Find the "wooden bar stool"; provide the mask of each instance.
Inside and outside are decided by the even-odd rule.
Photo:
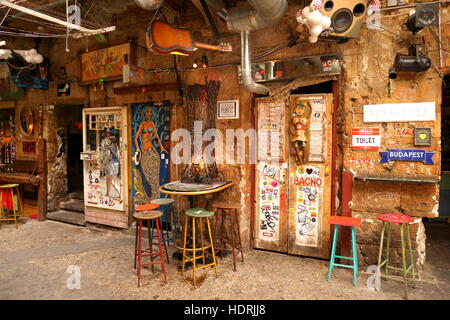
[[[389,269],[403,271],[405,299],[407,299],[408,275],[411,272],[414,287],[416,283],[415,276],[414,261],[412,249],[409,224],[414,221],[410,216],[402,214],[392,213],[390,214],[379,214],[378,219],[383,222],[382,228],[378,261],[379,272],[384,267],[385,274],[380,276],[388,278],[389,274],[388,273]],[[400,224],[400,234],[402,250],[402,268],[400,268],[389,266],[389,262],[391,235],[391,228],[392,224]],[[410,259],[410,265],[407,267],[406,258],[406,249],[404,235],[405,231],[404,228],[406,228],[406,232]],[[387,230],[387,239],[385,255],[385,258],[382,262],[382,254],[384,243],[384,234]]]
[[[168,206],[168,211],[164,211],[164,217],[166,224],[166,240],[168,245],[170,245],[170,241],[174,242],[178,239],[176,230],[177,224],[177,222],[175,218],[174,220],[173,213],[173,208],[172,204],[176,201],[174,199],[170,198],[158,198],[160,199],[155,199],[150,202],[153,204],[157,204],[161,207],[162,206]],[[170,225],[173,233],[172,237],[170,237],[169,232],[169,223]]]
[[[136,220],[138,225],[138,236],[137,265],[138,283],[138,287],[140,287],[140,283],[141,269],[142,266],[151,265],[152,272],[154,273],[154,264],[161,264],[162,269],[164,276],[165,281],[167,284],[167,277],[165,268],[163,248],[164,243],[164,249],[166,252],[167,262],[170,263],[169,260],[167,248],[163,240],[164,236],[161,231],[160,222],[160,217],[164,214],[160,211],[149,210],[151,211],[139,211],[134,214]],[[157,244],[159,248],[159,252],[153,252],[153,242],[151,236],[151,221],[155,220],[156,229],[157,229],[158,240]],[[143,221],[147,221],[148,233],[148,237],[149,247],[146,249],[142,249],[142,239]],[[142,257],[150,257],[150,263],[142,263]],[[160,261],[154,261],[154,256],[160,256]]]
[[[220,251],[223,258],[223,251],[231,251],[233,256],[234,271],[236,271],[236,250],[237,254],[241,253],[241,259],[243,263],[244,261],[243,249],[241,240],[239,219],[238,210],[242,206],[238,203],[229,203],[219,202],[213,204],[212,207],[216,210],[215,225],[214,232],[215,236],[216,252]],[[230,227],[228,231],[228,235],[230,236],[230,241],[225,239],[224,235],[225,231],[224,223],[227,216],[230,218]],[[225,245],[230,244],[231,249],[227,249]],[[220,225],[220,233],[218,230],[219,222],[219,218],[221,222]],[[235,237],[235,231],[237,234],[237,240]]]
[[[18,228],[18,224],[17,217],[21,216],[21,213],[23,213],[23,202],[19,190],[19,184],[7,184],[3,185],[0,185],[0,227],[1,225],[1,221],[14,221],[16,229]],[[5,210],[12,211],[12,215],[8,212],[5,216]],[[4,218],[8,216],[10,218]]]
[[[135,206],[135,212],[140,212],[144,211],[155,210],[160,206],[156,204],[144,204],[142,205]],[[134,256],[134,269],[136,269],[137,263],[137,253],[138,247],[137,249],[138,241],[138,221],[136,221],[135,237]],[[152,231],[154,226],[152,222]]]
[[[357,218],[342,216],[331,216],[329,219],[329,223],[334,226],[334,232],[330,262],[328,277],[328,282],[331,281],[332,272],[335,266],[340,267],[353,269],[354,278],[353,283],[356,287],[358,272],[358,260],[356,244],[356,230],[355,228],[360,226],[361,222],[361,218]],[[339,226],[351,226],[352,244],[352,257],[348,257],[340,256],[336,255],[336,249],[338,234]],[[347,265],[335,263],[336,258],[349,260],[354,263],[351,265]]]
[[[217,265],[215,255],[212,235],[209,221],[209,217],[213,216],[214,212],[205,210],[200,208],[192,208],[185,211],[185,217],[184,236],[182,260],[182,276],[184,276],[184,267],[186,263],[191,262],[193,263],[193,283],[195,286],[196,274],[197,270],[213,266],[215,271],[215,275],[217,278]],[[187,248],[187,238],[189,222],[190,218],[192,221],[192,228],[191,228],[193,243],[191,248]],[[203,237],[203,221],[206,220],[210,245],[205,245]],[[198,219],[201,242],[201,247],[196,247],[196,223]],[[206,264],[206,256],[209,252],[205,251],[210,248],[211,250],[212,263]],[[197,265],[197,259],[203,259],[203,265],[199,267]],[[186,252],[192,252],[192,257],[188,256]],[[197,255],[197,251],[201,251],[201,255]]]

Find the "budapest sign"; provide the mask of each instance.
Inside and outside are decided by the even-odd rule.
[[[411,161],[422,162],[425,164],[435,164],[432,158],[435,152],[427,152],[421,149],[390,149],[385,152],[380,152],[382,159],[381,157],[380,163],[386,163],[390,161]]]

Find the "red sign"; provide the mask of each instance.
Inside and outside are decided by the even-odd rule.
[[[304,186],[315,186],[319,187],[321,186],[323,182],[321,178],[315,177],[312,178],[308,177],[295,177],[294,179],[294,183],[295,185]]]
[[[381,138],[380,137],[380,128],[352,128],[352,150],[369,150],[378,151],[380,147]]]

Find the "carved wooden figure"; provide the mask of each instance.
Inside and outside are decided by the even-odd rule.
[[[290,130],[292,136],[291,141],[292,142],[296,152],[295,159],[297,164],[305,163],[305,153],[307,142],[306,128],[311,114],[311,107],[309,102],[298,102],[291,119]]]

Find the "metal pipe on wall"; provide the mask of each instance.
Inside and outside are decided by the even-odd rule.
[[[250,42],[249,37],[250,31],[261,29],[276,25],[284,15],[288,7],[287,0],[249,0],[250,6],[241,6],[229,10],[227,21],[228,30],[242,33],[241,34],[241,55],[242,77],[243,83],[251,92],[259,94],[266,94],[270,91],[267,87],[257,83],[252,79],[251,74]]]

